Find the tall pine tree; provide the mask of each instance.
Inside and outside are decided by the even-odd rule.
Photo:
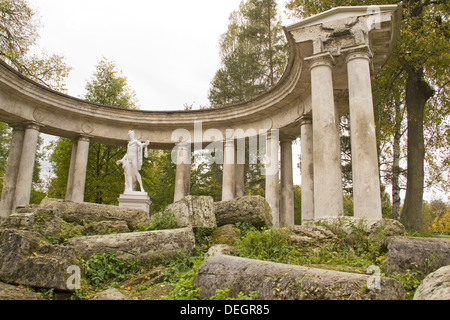
[[[220,41],[220,53],[222,65],[212,81],[209,93],[209,100],[212,108],[219,108],[253,99],[273,87],[283,75],[286,67],[288,55],[288,48],[281,22],[276,1],[272,0],[246,0],[241,2],[239,9],[231,13],[227,32],[222,35]],[[207,173],[202,176],[208,178],[201,184],[196,184],[192,191],[200,193],[203,191],[197,189],[203,187],[205,193],[209,190],[214,190],[215,198],[220,198],[221,165],[209,166],[203,163],[197,167]],[[254,195],[264,195],[265,178],[260,174],[260,165],[250,165],[246,163],[244,170],[247,194]]]
[[[277,5],[274,0],[249,0],[241,2],[239,9],[230,14],[228,30],[221,38],[220,43],[222,66],[217,72],[211,84],[209,99],[212,108],[219,108],[224,106],[249,100],[264,92],[276,84],[284,72],[287,61],[287,46],[278,12]]]

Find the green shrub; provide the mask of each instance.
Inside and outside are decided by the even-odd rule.
[[[391,275],[394,279],[398,280],[403,286],[407,294],[408,299],[413,299],[415,292],[420,285],[421,284],[421,280],[419,279],[423,278],[423,273],[419,271],[415,270],[409,270],[409,269],[404,273],[395,273]]]
[[[295,247],[289,244],[289,240],[285,229],[279,229],[275,228],[268,230],[263,229],[262,231],[253,228],[245,233],[245,236],[238,240],[235,245],[239,256],[253,259],[277,262],[283,262],[285,257],[290,255],[296,251]]]
[[[129,260],[117,259],[114,252],[112,250],[110,253],[104,254],[94,254],[86,263],[86,276],[89,282],[95,290],[104,288],[121,282],[133,276],[141,268],[140,263],[136,260]]]
[[[138,231],[146,231],[167,230],[179,228],[176,219],[174,215],[173,215],[166,210],[161,213],[158,213],[152,216],[149,223],[139,226]]]
[[[365,268],[374,264],[377,256],[374,252],[370,252],[373,248],[367,244],[367,240],[353,247],[346,243],[345,238],[338,238],[335,242],[321,244],[320,247],[308,248],[299,248],[289,242],[289,229],[279,229],[275,228],[268,230],[259,231],[253,227],[246,235],[236,242],[235,246],[237,255],[246,258],[298,265],[315,264],[338,265]]]
[[[213,297],[212,297],[208,300],[258,300],[258,295],[256,291],[253,291],[246,295],[242,292],[240,292],[238,296],[235,298],[230,298],[229,296],[229,292],[230,290],[228,288],[223,290],[218,289]]]
[[[193,256],[189,257],[173,260],[165,270],[165,281],[173,285],[173,289],[165,299],[166,300],[199,300],[198,295],[199,289],[193,287],[193,281],[198,269],[203,264],[203,256]]]
[[[50,235],[47,236],[47,240],[50,244],[57,245],[62,245],[67,246],[69,243],[69,239],[82,236],[82,234],[86,227],[85,226],[69,223],[63,220],[61,220],[61,224],[58,233]]]

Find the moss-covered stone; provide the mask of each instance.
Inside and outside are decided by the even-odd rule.
[[[32,232],[8,229],[10,230],[0,230],[0,281],[13,284],[19,284],[33,287],[51,289],[62,291],[70,291],[67,285],[67,280],[72,275],[67,272],[68,268],[72,266],[79,266],[81,271],[82,263],[74,248],[52,245],[48,244],[40,234]]]
[[[241,234],[240,230],[235,226],[233,225],[226,225],[220,227],[215,230],[211,236],[211,244],[213,245],[218,244],[222,244],[233,245],[239,238]]]
[[[200,298],[207,299],[214,295],[216,291],[228,289],[231,297],[236,297],[241,293],[256,292],[260,300],[398,300],[405,299],[406,295],[402,286],[397,280],[384,277],[379,277],[379,283],[381,290],[375,287],[368,287],[371,277],[367,275],[305,267],[234,257],[223,255],[211,257],[199,268],[194,280],[194,287],[200,289]]]
[[[43,300],[42,296],[34,292],[21,288],[11,285],[0,282],[0,300],[7,301],[20,301],[39,300]]]

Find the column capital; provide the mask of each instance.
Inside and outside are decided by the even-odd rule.
[[[366,59],[369,61],[371,61],[373,57],[373,53],[368,45],[362,45],[358,46],[354,46],[343,49],[341,51],[345,58],[347,63],[352,60],[355,59]]]
[[[234,139],[226,139],[228,140],[224,140],[224,147],[235,148],[235,146]]]
[[[313,118],[312,120],[312,115],[304,115],[297,120],[300,126],[308,125],[312,124]]]
[[[293,135],[287,134],[280,134],[280,142],[290,142],[290,143],[295,140],[296,140],[297,137]]]
[[[314,67],[324,66],[333,67],[336,63],[334,58],[330,52],[325,52],[318,54],[308,57],[307,56],[304,60],[309,63],[311,69],[316,68]]]
[[[277,129],[272,129],[270,130],[265,133],[267,140],[272,139],[277,139],[279,142],[280,136],[280,131]]]
[[[25,123],[25,124],[24,128],[26,129],[30,129],[38,131],[40,131],[40,130],[43,126],[43,125],[33,121],[32,121]]]
[[[92,137],[93,138],[92,136],[85,135],[82,135],[78,136],[76,139],[75,137],[75,141],[91,142]]]

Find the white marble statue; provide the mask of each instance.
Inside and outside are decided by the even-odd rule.
[[[142,180],[141,176],[139,172],[142,168],[143,162],[143,151],[145,147],[145,157],[147,157],[147,148],[150,143],[149,140],[143,143],[135,139],[135,132],[132,130],[128,132],[129,142],[127,148],[127,152],[122,160],[117,161],[117,165],[122,164],[124,170],[125,180],[125,190],[124,194],[128,194],[136,192],[136,180],[139,184],[141,192],[145,192],[143,187]]]

